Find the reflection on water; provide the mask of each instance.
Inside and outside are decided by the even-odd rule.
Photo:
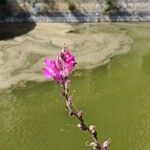
[[[23,23],[25,24],[19,23],[0,23],[0,41],[3,40],[11,39],[17,36],[19,36],[27,33],[35,28],[36,24],[37,23],[32,22],[34,23]]]
[[[3,40],[11,39],[17,36],[19,36],[27,33],[35,28],[36,24],[33,20],[32,23],[26,23],[26,21],[25,20],[31,16],[31,14],[27,12],[25,8],[24,9],[25,3],[21,7],[21,0],[20,2],[17,0],[14,1],[10,0],[0,0],[0,21],[1,19],[0,28],[0,41]],[[12,21],[12,23],[6,23],[7,21],[7,17],[10,17],[8,16],[12,16],[10,21]],[[19,21],[20,19],[25,23],[13,23],[17,21],[17,17]],[[4,20],[5,23],[2,23],[4,18],[5,22]],[[19,13],[21,15],[16,15]],[[15,15],[14,19],[13,16],[13,15]]]
[[[149,54],[150,44],[146,41],[141,44],[140,41],[133,45],[133,50],[128,54],[123,56],[119,56],[112,60],[108,65],[90,70],[80,70],[73,73],[72,80],[72,92],[75,98],[75,102],[77,106],[84,111],[86,119],[89,124],[96,124],[100,139],[103,140],[110,137],[112,140],[112,150],[150,150],[150,108],[150,78],[149,74],[150,62],[150,52]],[[62,98],[58,93],[59,91],[53,82],[49,83],[50,82],[40,83],[29,82],[23,87],[15,87],[11,90],[7,90],[0,93],[0,149],[5,150],[60,150],[58,149],[67,150],[75,150],[79,149],[82,150],[89,149],[83,144],[89,139],[88,134],[79,131],[76,127],[76,120],[68,118],[67,114],[64,109],[64,102]]]

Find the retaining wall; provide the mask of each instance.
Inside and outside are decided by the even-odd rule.
[[[44,14],[31,15],[29,14],[19,14],[1,19],[0,18],[0,22],[51,22],[49,23],[56,22],[60,23],[63,22],[111,22],[109,21],[116,22],[141,22],[141,21],[145,22],[149,22],[150,20],[150,12],[145,11],[142,12],[137,13],[129,12],[112,12],[107,15],[102,15],[101,13],[93,12],[83,13],[79,12],[73,13],[67,12],[65,13],[59,12]]]

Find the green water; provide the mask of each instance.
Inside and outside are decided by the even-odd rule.
[[[142,24],[134,25],[114,24],[113,26],[119,30],[126,32],[129,36],[133,38],[135,42],[132,46],[131,52],[125,55],[115,57],[107,65],[90,70],[76,70],[72,76],[72,87],[71,92],[75,98],[75,104],[79,109],[83,109],[87,123],[89,124],[95,124],[97,128],[99,137],[102,141],[110,137],[112,139],[111,150],[150,150],[150,25],[143,26]],[[69,118],[66,111],[64,109],[64,101],[59,92],[59,90],[53,82],[38,83],[28,82],[25,87],[19,86],[3,91],[1,91],[0,98],[0,150],[79,150],[88,150],[89,148],[85,146],[85,142],[90,140],[88,133],[79,131],[76,127],[77,121],[73,118]]]

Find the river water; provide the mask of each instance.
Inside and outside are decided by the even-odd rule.
[[[150,69],[150,27],[141,25],[113,25],[125,32],[134,39],[131,51],[127,54],[113,58],[107,65],[87,70],[78,70],[73,73],[72,78],[71,94],[74,96],[76,107],[83,110],[87,124],[95,124],[98,131],[98,136],[101,141],[111,138],[112,139],[111,150],[150,150]],[[75,150],[84,150],[89,148],[85,146],[85,142],[90,141],[89,134],[80,131],[76,128],[77,122],[73,118],[69,118],[64,106],[64,101],[60,94],[59,90],[54,82],[44,82],[42,83],[28,82],[25,84],[16,86],[0,92],[0,149],[3,150]]]

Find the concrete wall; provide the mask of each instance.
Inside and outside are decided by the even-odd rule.
[[[9,4],[14,8],[14,12],[12,16],[10,17],[6,17],[0,18],[1,22],[91,22],[116,21],[120,22],[127,21],[150,21],[150,0],[142,0],[142,2],[137,0],[119,0],[119,5],[123,5],[121,6],[125,8],[120,12],[113,12],[106,15],[102,14],[102,11],[97,10],[97,5],[96,0],[82,0],[82,5],[86,7],[86,9],[88,5],[88,10],[81,10],[77,12],[72,13],[68,10],[64,11],[51,11],[46,13],[42,13],[42,6],[47,5],[44,3],[36,3],[37,7],[34,6],[29,3],[31,0],[20,0],[8,0]],[[89,6],[94,8],[89,10]],[[28,13],[23,13],[25,12],[30,12]],[[16,10],[15,6],[16,7],[18,8]],[[99,7],[100,9],[103,7]],[[61,0],[59,0],[60,3]],[[102,1],[104,0],[99,0]]]
[[[55,4],[58,9],[52,9],[50,0],[7,0],[10,5],[12,5],[13,11],[16,12],[18,11],[18,8],[16,7],[21,7],[20,11],[21,10],[24,10],[29,12],[31,13],[35,12],[34,13],[41,11],[62,11],[64,12],[69,11],[68,8],[68,4],[64,2],[66,1],[64,0],[55,0]],[[133,11],[150,11],[150,0],[115,0],[117,1],[119,6],[123,8],[124,10]],[[96,9],[97,0],[74,0],[73,1],[76,5],[77,8],[82,11],[84,10],[87,11],[95,11]],[[100,3],[100,4],[104,6],[106,1],[107,0],[98,0]],[[33,6],[33,2],[35,2],[34,4]]]
[[[2,20],[0,20],[0,22],[51,22],[49,23],[56,22],[92,22],[139,22],[143,21],[145,22],[150,21],[150,13],[148,12],[144,12],[136,14],[135,13],[125,12],[115,13],[111,13],[108,15],[101,15],[94,12],[88,13],[62,13],[58,12],[60,13],[51,13],[46,15],[28,16],[24,14],[21,14],[17,16],[12,17],[8,17]]]

